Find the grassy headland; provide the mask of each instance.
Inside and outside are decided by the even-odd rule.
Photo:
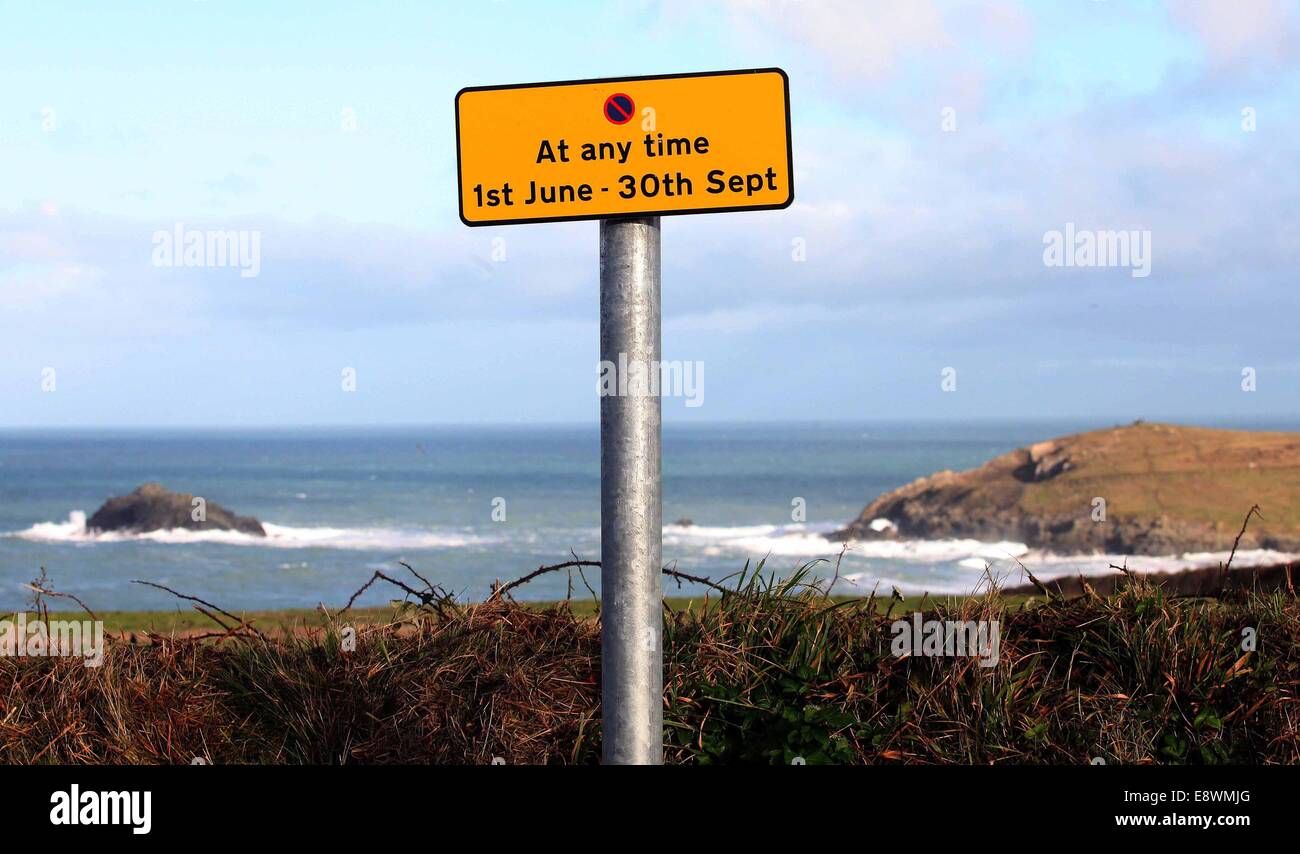
[[[1300,433],[1213,429],[1164,424],[1135,423],[1129,426],[1093,431],[1045,441],[1007,453],[969,471],[939,471],[877,498],[838,536],[861,539],[896,536],[924,538],[969,537],[994,541],[1010,539],[1062,553],[1176,554],[1195,551],[1228,551],[1240,530],[1242,515],[1255,504],[1263,510],[1240,543],[1243,548],[1267,547],[1289,552],[1300,551]],[[878,518],[890,519],[898,527],[885,531],[872,530],[871,522]]]

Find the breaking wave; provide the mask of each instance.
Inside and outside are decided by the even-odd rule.
[[[91,531],[86,529],[86,513],[73,510],[65,522],[42,522],[21,531],[11,532],[7,536],[37,542],[53,542],[90,545],[104,543],[133,542],[150,542],[168,544],[192,544],[205,542],[284,549],[315,548],[351,549],[356,550],[458,548],[493,543],[493,539],[461,531],[427,531],[378,528],[299,527],[262,523],[267,535],[262,537],[235,531],[172,529],[147,532]]]
[[[1002,587],[1029,583],[1024,567],[1043,581],[1071,575],[1104,575],[1114,573],[1111,564],[1124,565],[1136,572],[1172,571],[1218,565],[1228,559],[1228,552],[1202,552],[1162,556],[1134,556],[1095,554],[1060,554],[1030,549],[1026,544],[1013,541],[988,542],[972,539],[892,539],[853,541],[841,560],[842,543],[828,537],[840,527],[835,524],[809,524],[718,526],[669,524],[663,527],[664,558],[707,558],[741,562],[768,558],[841,563],[837,590],[848,593],[896,587],[905,592],[967,595],[981,583],[986,567]],[[35,542],[91,546],[110,543],[141,542],[182,545],[209,543],[281,549],[328,549],[370,551],[450,550],[524,547],[561,554],[575,545],[599,554],[599,529],[546,528],[489,536],[465,529],[429,530],[364,527],[292,526],[264,523],[266,538],[233,531],[198,531],[178,529],[139,533],[87,531],[85,512],[72,511],[65,522],[41,522],[23,530],[0,535]],[[1237,567],[1272,564],[1294,559],[1294,555],[1263,549],[1238,551],[1232,564]]]
[[[816,558],[837,556],[843,547],[843,543],[829,539],[827,535],[842,527],[834,524],[792,524],[724,527],[666,525],[663,530],[665,546],[698,546],[706,556],[718,556],[735,553]],[[1026,554],[1029,550],[1025,544],[1011,541],[987,542],[972,539],[900,540],[855,541],[848,554],[855,558],[894,560],[930,563],[955,561],[971,558],[994,560]]]

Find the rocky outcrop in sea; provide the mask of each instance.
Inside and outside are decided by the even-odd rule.
[[[257,536],[266,536],[265,529],[256,518],[237,515],[218,504],[189,494],[172,492],[156,483],[146,483],[128,495],[109,498],[86,522],[87,530],[144,532],[177,529],[200,530],[229,530]]]

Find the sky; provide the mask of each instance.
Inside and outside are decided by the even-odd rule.
[[[790,76],[796,202],[786,210],[663,218],[663,358],[704,366],[699,402],[665,398],[666,422],[1068,417],[1177,420],[1300,416],[1300,349],[1295,345],[1300,270],[1300,3],[1257,0],[997,2],[787,0],[580,2],[240,2],[213,0],[100,4],[0,0],[0,427],[237,426],[596,422],[598,226],[592,221],[467,229],[457,217],[453,96],[464,86],[777,66]],[[255,231],[261,239],[259,272],[154,265],[154,234],[176,228]],[[1044,261],[1050,234],[1132,231],[1149,264],[1052,266]]]

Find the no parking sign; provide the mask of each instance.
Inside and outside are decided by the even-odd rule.
[[[788,78],[779,68],[763,69],[466,88],[456,95],[460,219],[471,226],[549,221],[784,208],[794,199],[790,132]]]

